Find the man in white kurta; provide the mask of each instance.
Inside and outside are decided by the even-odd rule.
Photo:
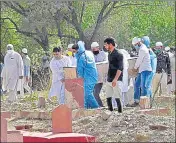
[[[123,67],[124,65],[123,72],[123,77],[122,82],[119,82],[119,86],[121,90],[122,101],[122,105],[125,106],[129,103],[127,92],[128,92],[128,69],[129,65],[128,60],[130,57],[129,53],[125,50],[123,49],[119,49],[119,50],[123,55]],[[117,104],[114,97],[113,99],[113,107],[117,107]]]
[[[56,96],[58,101],[59,106],[60,104],[64,104],[65,102],[65,93],[64,76],[64,72],[63,67],[67,67],[71,65],[70,64],[69,60],[67,56],[62,56],[61,53],[61,48],[57,48],[57,47],[53,49],[53,56],[54,56],[51,61],[50,64],[50,68],[52,72],[52,83],[51,88],[49,94],[49,98],[53,97],[51,96]]]
[[[7,91],[8,97],[7,101],[10,102],[12,102],[16,100],[17,98],[17,89],[18,81],[23,78],[24,71],[23,62],[21,55],[19,53],[15,52],[12,44],[8,44],[7,47],[7,54],[5,55],[4,62],[4,67],[2,71],[1,75],[3,82],[3,90]]]

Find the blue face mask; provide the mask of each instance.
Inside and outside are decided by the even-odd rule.
[[[139,50],[140,47],[137,45],[135,46],[134,46],[136,50]]]

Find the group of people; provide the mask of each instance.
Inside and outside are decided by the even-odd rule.
[[[141,37],[143,38],[133,37],[132,44],[138,54],[136,62],[132,72],[137,72],[138,74],[135,78],[129,79],[128,74],[128,68],[129,66],[128,59],[130,59],[130,54],[126,50],[122,49],[117,49],[117,45],[114,38],[106,38],[104,41],[104,47],[100,48],[98,42],[93,42],[91,45],[91,50],[86,50],[85,45],[83,41],[79,41],[75,44],[69,44],[65,55],[61,47],[57,47],[53,48],[53,57],[49,64],[52,74],[52,83],[48,97],[49,99],[53,96],[57,96],[58,104],[64,104],[65,100],[64,67],[76,67],[78,77],[83,78],[84,86],[84,108],[96,108],[103,107],[104,105],[101,99],[100,94],[103,84],[105,84],[107,105],[109,110],[113,111],[116,106],[119,113],[121,113],[124,106],[131,106],[133,107],[138,105],[140,100],[140,96],[147,96],[151,98],[159,83],[162,74],[162,80],[160,84],[162,94],[170,93],[175,90],[175,56],[172,52],[171,54],[169,46],[164,49],[164,45],[160,42],[156,42],[155,48],[150,48],[150,40],[148,36]],[[4,59],[4,66],[2,71],[1,76],[3,80],[3,85],[4,89],[8,91],[9,98],[7,99],[10,101],[14,101],[16,97],[16,93],[19,80],[23,78],[23,84],[25,83],[27,91],[31,92],[27,87],[29,79],[28,80],[29,75],[30,61],[29,57],[27,55],[27,49],[23,49],[22,52],[23,53],[22,58],[18,53],[13,50],[13,45],[9,44],[7,47],[7,53]],[[96,63],[105,62],[105,61],[109,64],[106,83],[98,83],[98,78],[99,74],[97,71]],[[134,104],[129,104],[128,98],[129,94],[128,92],[129,90],[130,81],[133,81],[134,91]]]
[[[29,88],[30,78],[30,64],[31,62],[29,57],[27,53],[27,49],[25,48],[22,49],[21,54],[21,55],[17,52],[14,51],[14,48],[12,44],[8,44],[7,47],[7,51],[5,57],[3,58],[2,54],[1,57],[1,94],[6,93],[7,93],[8,98],[7,101],[11,103],[17,99],[17,94],[22,95],[24,94],[24,89],[25,91],[30,93],[32,92],[30,86]]]

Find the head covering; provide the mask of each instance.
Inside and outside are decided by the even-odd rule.
[[[136,37],[134,37],[132,41],[132,45],[134,45],[140,42],[142,40],[140,38]]]
[[[166,48],[165,46],[165,51],[169,51],[170,49],[171,48],[167,46]]]
[[[22,49],[22,53],[27,54],[27,50],[28,49],[24,48]]]
[[[14,48],[12,44],[8,44],[7,46],[7,50],[14,50]]]
[[[162,42],[156,42],[155,46],[163,46]]]
[[[74,44],[69,44],[68,47],[68,49],[71,49]]]
[[[99,44],[97,42],[93,42],[91,45],[91,48],[99,47]]]
[[[150,40],[148,36],[145,36],[141,38],[142,41],[146,46],[148,49],[150,46]]]

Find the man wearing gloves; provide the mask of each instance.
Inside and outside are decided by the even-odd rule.
[[[164,47],[162,43],[163,42],[156,42],[155,50],[154,51],[157,57],[157,65],[155,79],[155,83],[153,84],[153,88],[156,90],[157,87],[161,77],[163,71],[163,76],[161,82],[161,89],[160,87],[161,91],[161,94],[168,94],[167,83],[171,82],[171,67],[169,55],[168,53],[164,51]]]
[[[140,96],[150,96],[149,93],[151,93],[149,84],[147,84],[148,80],[151,75],[152,70],[150,58],[149,49],[142,43],[140,38],[136,37],[134,37],[132,41],[132,45],[135,47],[137,51],[139,51],[138,57],[135,64],[133,71],[135,71],[135,73],[138,69],[138,74],[135,80],[134,91],[134,101],[135,101],[133,105],[131,106],[137,106],[139,104]]]
[[[99,44],[97,42],[93,42],[91,45],[91,49],[94,55],[95,61],[96,63],[101,62],[107,61],[105,60],[107,59],[106,56],[105,52],[100,50],[99,48]],[[103,85],[103,83],[97,83],[95,86],[94,91],[94,95],[96,99],[96,100],[101,108],[102,106],[103,108],[103,104],[101,99],[99,95]]]
[[[108,58],[109,62],[108,76],[107,80],[106,89],[107,102],[108,108],[110,111],[113,111],[112,101],[112,97],[115,97],[116,103],[117,101],[118,112],[121,113],[122,113],[122,108],[121,101],[120,96],[121,98],[121,90],[119,86],[119,85],[122,81],[123,75],[122,70],[123,72],[123,55],[116,49],[115,48],[115,42],[113,38],[108,38],[104,40],[104,45],[105,47],[109,52]]]
[[[7,54],[5,55],[4,62],[4,67],[2,71],[1,75],[3,82],[3,88],[6,92],[7,90],[8,97],[7,101],[11,103],[17,99],[17,88],[18,80],[23,78],[24,69],[23,62],[22,58],[20,54],[14,51],[14,48],[12,44],[8,44],[7,47]]]
[[[150,59],[152,70],[151,74],[148,80],[148,83],[150,87],[149,94],[151,98],[152,94],[152,82],[156,72],[157,63],[157,59],[156,55],[150,47],[150,40],[148,36],[144,36],[143,38],[142,36],[142,41],[146,46],[149,50],[150,58]],[[153,93],[155,92],[154,90]]]
[[[98,108],[99,106],[93,94],[94,87],[97,82],[98,78],[98,75],[95,63],[94,57],[91,51],[87,51],[85,50],[85,46],[83,42],[81,41],[78,42],[78,43],[72,46],[72,49],[75,54],[76,52],[77,66],[77,73],[79,77],[83,78],[84,84],[84,107],[87,108]]]

